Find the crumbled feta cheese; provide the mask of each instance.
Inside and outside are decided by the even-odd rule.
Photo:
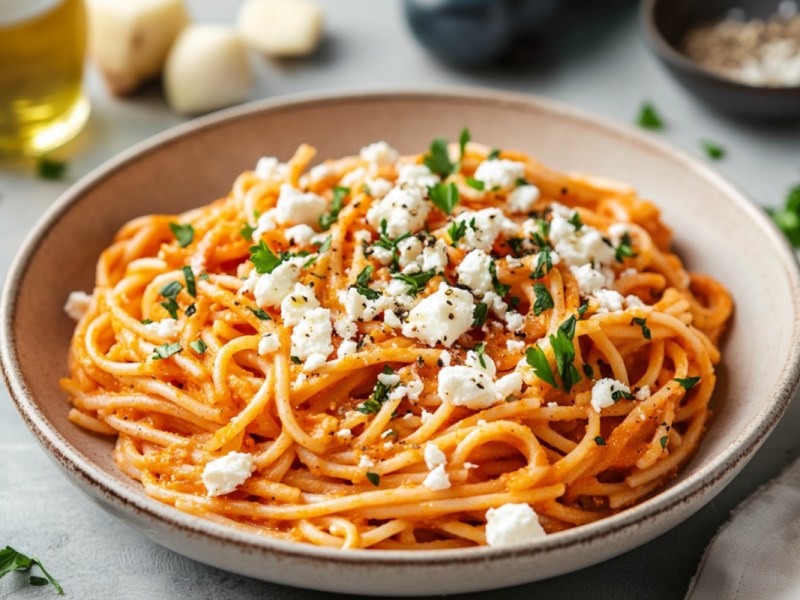
[[[300,373],[295,379],[293,384],[292,386],[293,388],[297,388],[304,385],[307,381],[307,377],[305,373]]]
[[[570,271],[575,278],[582,296],[587,296],[598,290],[606,287],[611,284],[613,280],[613,276],[602,272],[592,267],[590,263],[579,266],[570,265]]]
[[[446,456],[438,446],[432,442],[428,442],[424,447],[423,454],[427,469],[432,470],[439,466],[446,464]]]
[[[449,261],[445,245],[441,240],[428,236],[424,236],[424,241],[418,237],[407,238],[398,244],[399,264],[402,273],[411,274],[423,271],[435,270],[437,272],[443,271]]]
[[[378,141],[361,148],[360,154],[361,159],[379,167],[391,167],[396,163],[399,157],[399,153],[387,143],[384,141]]]
[[[496,388],[492,379],[485,371],[465,366],[452,366],[442,368],[438,375],[438,394],[443,401],[456,406],[463,406],[475,410],[480,410],[490,406],[497,402]]]
[[[493,291],[486,292],[482,299],[484,303],[486,303],[489,310],[499,318],[504,318],[508,309],[508,306],[498,294]]]
[[[591,405],[598,414],[603,409],[612,406],[615,402],[613,394],[618,391],[622,391],[626,393],[630,393],[630,388],[623,383],[614,379],[608,378],[603,378],[595,382],[592,388],[591,395]]]
[[[517,312],[513,311],[508,311],[505,315],[504,319],[506,324],[507,329],[512,332],[517,332],[522,330],[524,326],[525,321],[524,316]]]
[[[422,424],[426,423],[433,417],[433,413],[428,411],[424,409],[422,409],[420,416],[420,417]]]
[[[406,395],[410,401],[414,402],[418,401],[421,394],[424,388],[424,386],[421,380],[416,378],[405,383],[406,391]]]
[[[491,377],[496,376],[496,366],[491,357],[485,354],[479,355],[470,349],[467,354],[464,363],[465,366],[482,371]]]
[[[508,189],[515,185],[518,179],[524,178],[525,172],[524,164],[522,163],[505,159],[495,159],[491,160],[486,160],[480,163],[475,171],[474,178],[485,183],[485,189],[491,190],[495,188]]]
[[[547,535],[539,522],[537,514],[528,504],[515,504],[509,503],[496,508],[491,508],[486,511],[486,541],[489,546],[504,546],[520,544]]]
[[[335,436],[341,440],[347,440],[351,438],[352,438],[352,432],[351,430],[347,428],[343,428],[343,429],[338,430],[335,435]]]
[[[297,280],[304,258],[299,259],[295,258],[283,262],[275,268],[272,272],[253,276],[256,277],[253,293],[259,306],[265,307],[270,306],[275,307],[280,306],[283,300],[292,290]],[[251,286],[246,282],[245,289]]]
[[[374,461],[367,456],[362,454],[360,457],[358,465],[361,468],[370,468],[375,466]]]
[[[305,313],[309,310],[321,306],[312,287],[304,285],[296,282],[290,294],[285,297],[281,303],[281,317],[285,325],[297,325]]]
[[[319,353],[312,353],[305,361],[303,367],[303,371],[311,372],[315,370],[321,366],[326,363],[326,355]]]
[[[392,250],[376,246],[370,249],[371,254],[370,255],[383,265],[389,265],[392,261],[394,257],[394,253]]]
[[[419,189],[422,193],[427,193],[427,188],[435,186],[440,181],[440,177],[432,173],[427,166],[419,164],[408,164],[400,167],[398,174],[397,184],[415,187]]]
[[[479,468],[479,465],[468,461],[463,463],[464,468],[468,470],[476,469]]]
[[[424,480],[423,485],[432,491],[436,491],[448,489],[452,486],[444,465],[439,465],[430,471]]]
[[[324,198],[311,192],[303,192],[288,184],[281,184],[280,193],[277,201],[275,217],[279,224],[286,224],[290,223],[312,225],[318,223],[320,216],[328,210],[328,203]]]
[[[273,180],[277,181],[285,179],[288,173],[288,165],[280,162],[277,158],[264,156],[260,158],[257,162],[254,172],[257,177],[264,180]]]
[[[336,172],[333,168],[326,164],[317,165],[310,169],[309,174],[309,178],[312,183],[318,183],[323,180],[336,175]]]
[[[625,301],[628,308],[643,308],[647,306],[638,296],[634,295],[625,296]]]
[[[490,269],[492,262],[492,258],[483,251],[479,249],[475,249],[466,254],[466,255],[456,269],[458,276],[458,281],[471,289],[476,293],[481,296],[493,289],[493,281]]]
[[[447,351],[445,350],[440,353],[439,358],[439,359],[444,367],[450,366],[452,358],[452,355]]]
[[[476,423],[477,428],[478,427],[482,427],[487,425],[489,423],[484,419],[478,419]]]
[[[495,386],[497,393],[498,400],[503,400],[510,396],[519,394],[521,391],[523,382],[521,374],[516,372],[512,372],[500,378],[495,382]]]
[[[386,232],[389,237],[394,238],[408,232],[414,233],[423,228],[426,219],[431,209],[430,204],[424,200],[422,194],[414,188],[407,188],[403,189],[395,187],[387,195],[371,206],[367,213],[367,222],[375,229],[380,231],[382,221],[386,220]]]
[[[391,182],[382,178],[376,178],[374,179],[366,179],[364,183],[366,193],[375,198],[382,198],[387,195],[392,188],[393,187]]]
[[[64,306],[64,310],[69,317],[75,321],[79,321],[81,317],[85,314],[92,300],[92,296],[82,291],[74,291],[70,293]]]
[[[268,210],[259,216],[256,225],[256,227],[252,234],[251,239],[256,242],[260,239],[263,234],[276,229],[277,225],[277,212],[274,208]]]
[[[309,244],[316,233],[311,227],[305,224],[299,224],[285,230],[285,235],[287,239],[291,241],[291,243],[301,246],[305,246]]]
[[[291,354],[304,361],[314,354],[320,354],[325,358],[334,351],[331,341],[332,327],[329,309],[318,307],[305,312],[299,322],[293,329],[291,336]]]
[[[388,282],[384,291],[386,295],[397,298],[397,297],[401,297],[406,295],[408,291],[408,285],[401,280],[397,279],[393,279]],[[405,304],[405,301],[402,302]]]
[[[625,298],[617,291],[605,289],[599,289],[592,294],[592,298],[596,301],[597,307],[596,312],[599,313],[615,312],[623,310],[625,301]]]
[[[560,406],[557,402],[553,401],[547,403],[547,408],[557,408]]]
[[[637,400],[643,401],[648,399],[651,395],[651,391],[649,386],[645,385],[639,389],[635,395],[634,395]]]
[[[149,332],[160,337],[172,339],[176,338],[180,332],[180,328],[177,321],[171,318],[166,318],[162,320],[145,325],[145,329]]]
[[[534,185],[522,185],[509,193],[508,198],[508,208],[511,213],[527,213],[533,210],[533,207],[540,196],[540,191],[538,187]]]
[[[519,229],[518,225],[506,217],[500,209],[494,208],[489,208],[476,211],[463,211],[456,216],[455,222],[466,222],[465,235],[458,242],[459,247],[470,249],[479,249],[489,253],[498,237],[501,233],[505,235],[514,235]]]
[[[343,340],[339,346],[337,352],[337,358],[342,358],[354,354],[357,350],[357,343],[351,340]]]
[[[412,236],[403,240],[397,245],[398,253],[398,262],[401,269],[406,268],[411,265],[416,264],[417,259],[423,250],[423,243],[418,237]]]
[[[346,173],[342,178],[340,182],[341,186],[353,188],[355,184],[362,180],[366,177],[366,171],[363,167],[359,167]]]
[[[387,387],[392,387],[399,384],[401,379],[400,376],[395,373],[380,373],[377,378],[380,383]]]
[[[277,351],[280,347],[278,336],[272,333],[269,333],[262,336],[258,344],[258,354],[263,356]]]
[[[401,328],[402,324],[401,320],[393,310],[386,310],[384,313],[384,323],[388,326],[392,328]]]
[[[250,453],[230,452],[224,456],[207,463],[202,474],[202,479],[207,491],[208,496],[217,496],[230,493],[247,480],[255,470],[255,459]]]
[[[615,260],[615,249],[605,242],[600,231],[588,225],[583,225],[578,231],[570,221],[568,217],[561,216],[560,211],[554,210],[549,229],[549,238],[555,250],[563,262],[570,266],[580,266],[588,263],[598,265],[609,265]],[[567,208],[554,202],[553,207]]]
[[[432,346],[440,343],[448,348],[464,333],[471,328],[473,320],[474,303],[472,295],[468,292],[442,283],[436,292],[425,298],[409,312],[407,319],[402,328],[403,336],[416,338]]]
[[[525,350],[525,342],[520,340],[514,339],[507,339],[506,346],[508,351],[515,352],[519,352]]]

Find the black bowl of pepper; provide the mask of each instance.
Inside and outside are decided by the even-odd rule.
[[[800,118],[800,12],[796,0],[642,0],[640,12],[641,23],[650,46],[675,77],[701,100],[714,107],[735,115],[773,119]]]

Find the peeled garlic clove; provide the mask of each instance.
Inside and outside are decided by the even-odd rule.
[[[168,56],[164,73],[164,88],[170,107],[176,112],[189,114],[205,112],[242,101],[248,96],[252,83],[252,75],[245,45],[232,27],[219,25],[195,25],[185,27],[175,42]]]
[[[183,27],[190,21],[182,0],[150,0],[142,1],[120,0],[88,0],[87,7],[89,22],[89,43],[90,53],[102,72],[109,88],[114,94],[123,95],[132,92],[142,83],[160,74],[171,45]]]
[[[323,15],[321,8],[317,4],[304,0],[248,0],[240,8],[237,19],[237,27],[242,37],[248,46],[268,56],[281,57],[291,57],[307,55],[313,52],[319,44],[322,35]]]

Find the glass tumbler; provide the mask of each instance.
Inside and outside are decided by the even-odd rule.
[[[89,115],[89,104],[81,88],[86,44],[86,16],[83,0],[0,0],[0,157],[33,156],[40,155],[64,143],[76,135],[84,125]]]

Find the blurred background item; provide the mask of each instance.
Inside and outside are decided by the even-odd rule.
[[[237,17],[237,26],[240,34],[247,45],[266,56],[286,58],[304,56],[315,51],[322,37],[323,25],[323,14],[321,8],[315,3],[305,0],[247,0],[240,8]]]
[[[640,12],[643,29],[651,47],[677,80],[701,100],[714,107],[730,113],[745,116],[775,119],[800,116],[800,18],[796,0],[644,0]]]
[[[0,0],[0,157],[32,155],[40,155],[62,144],[76,135],[86,122],[89,112],[89,102],[81,90],[86,38],[86,21],[83,0]]]

